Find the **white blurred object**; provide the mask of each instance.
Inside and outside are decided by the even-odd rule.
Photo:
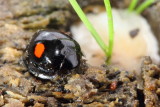
[[[131,71],[136,70],[140,70],[142,56],[150,56],[152,59],[154,63],[160,63],[160,57],[158,54],[158,44],[156,39],[151,30],[149,25],[145,19],[141,16],[135,13],[129,13],[128,11],[124,10],[119,10],[113,9],[112,11],[113,16],[114,28],[114,45],[112,58],[111,63],[112,61],[112,65],[119,67],[124,70],[128,70]],[[76,41],[78,41],[81,47],[86,59],[89,64],[95,66],[99,66],[105,63],[105,55],[104,53],[98,45],[90,33],[86,28],[83,23],[78,23],[80,24],[76,24],[71,27],[71,32]],[[106,12],[100,12],[102,13],[92,14],[87,14],[87,16],[102,38],[107,45],[108,41],[108,28],[107,17]]]

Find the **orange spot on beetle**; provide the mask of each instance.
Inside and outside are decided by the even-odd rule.
[[[34,55],[38,58],[41,58],[42,54],[44,53],[45,47],[43,43],[40,43],[36,44],[34,51]]]

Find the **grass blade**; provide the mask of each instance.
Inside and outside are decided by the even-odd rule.
[[[136,10],[136,13],[140,14],[142,12],[153,3],[154,3],[155,0],[147,0],[139,6]]]
[[[138,2],[138,0],[132,0],[128,8],[128,9],[131,13],[135,8]]]
[[[111,7],[110,2],[109,0],[104,0],[104,3],[105,5],[108,18],[108,27],[109,35],[108,33],[109,39],[109,43],[108,47],[109,45],[108,49],[107,58],[108,56],[107,61],[107,62],[111,62],[110,61],[112,55],[114,40],[114,33],[113,20],[112,11]]]
[[[76,0],[69,0],[70,3],[80,18],[87,28],[91,33],[92,35],[95,39],[99,45],[105,53],[107,56],[107,51],[108,47],[107,46],[103,41],[99,35],[96,31],[94,27],[92,25],[88,19],[85,15],[84,13],[78,4]]]

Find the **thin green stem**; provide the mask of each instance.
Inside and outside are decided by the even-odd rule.
[[[147,0],[139,6],[136,10],[136,13],[140,14],[142,12],[154,2],[156,0]]]
[[[107,46],[103,41],[99,35],[96,31],[94,27],[92,25],[88,19],[85,15],[84,13],[78,4],[76,0],[69,0],[70,3],[80,18],[87,28],[91,33],[99,45],[105,53],[107,56],[107,51],[108,47]]]
[[[109,35],[108,33],[109,37],[109,44],[107,56],[108,54],[107,58],[108,57],[107,63],[108,61],[109,63],[112,55],[114,40],[114,33],[113,20],[112,12],[110,2],[109,0],[104,0],[104,3],[105,5],[108,18],[108,27]]]
[[[128,8],[128,11],[132,12],[132,10],[133,12],[138,2],[138,0],[132,0]]]

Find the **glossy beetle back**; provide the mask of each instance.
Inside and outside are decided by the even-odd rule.
[[[80,47],[78,43],[70,37],[67,35],[62,33],[45,30],[41,30],[34,34],[34,35],[30,43],[27,48],[26,53],[27,54],[26,56],[25,63],[27,67],[29,72],[30,72],[36,76],[43,79],[51,79],[55,77],[55,75],[64,74],[68,73],[71,70],[79,66],[81,57],[82,55]]]

